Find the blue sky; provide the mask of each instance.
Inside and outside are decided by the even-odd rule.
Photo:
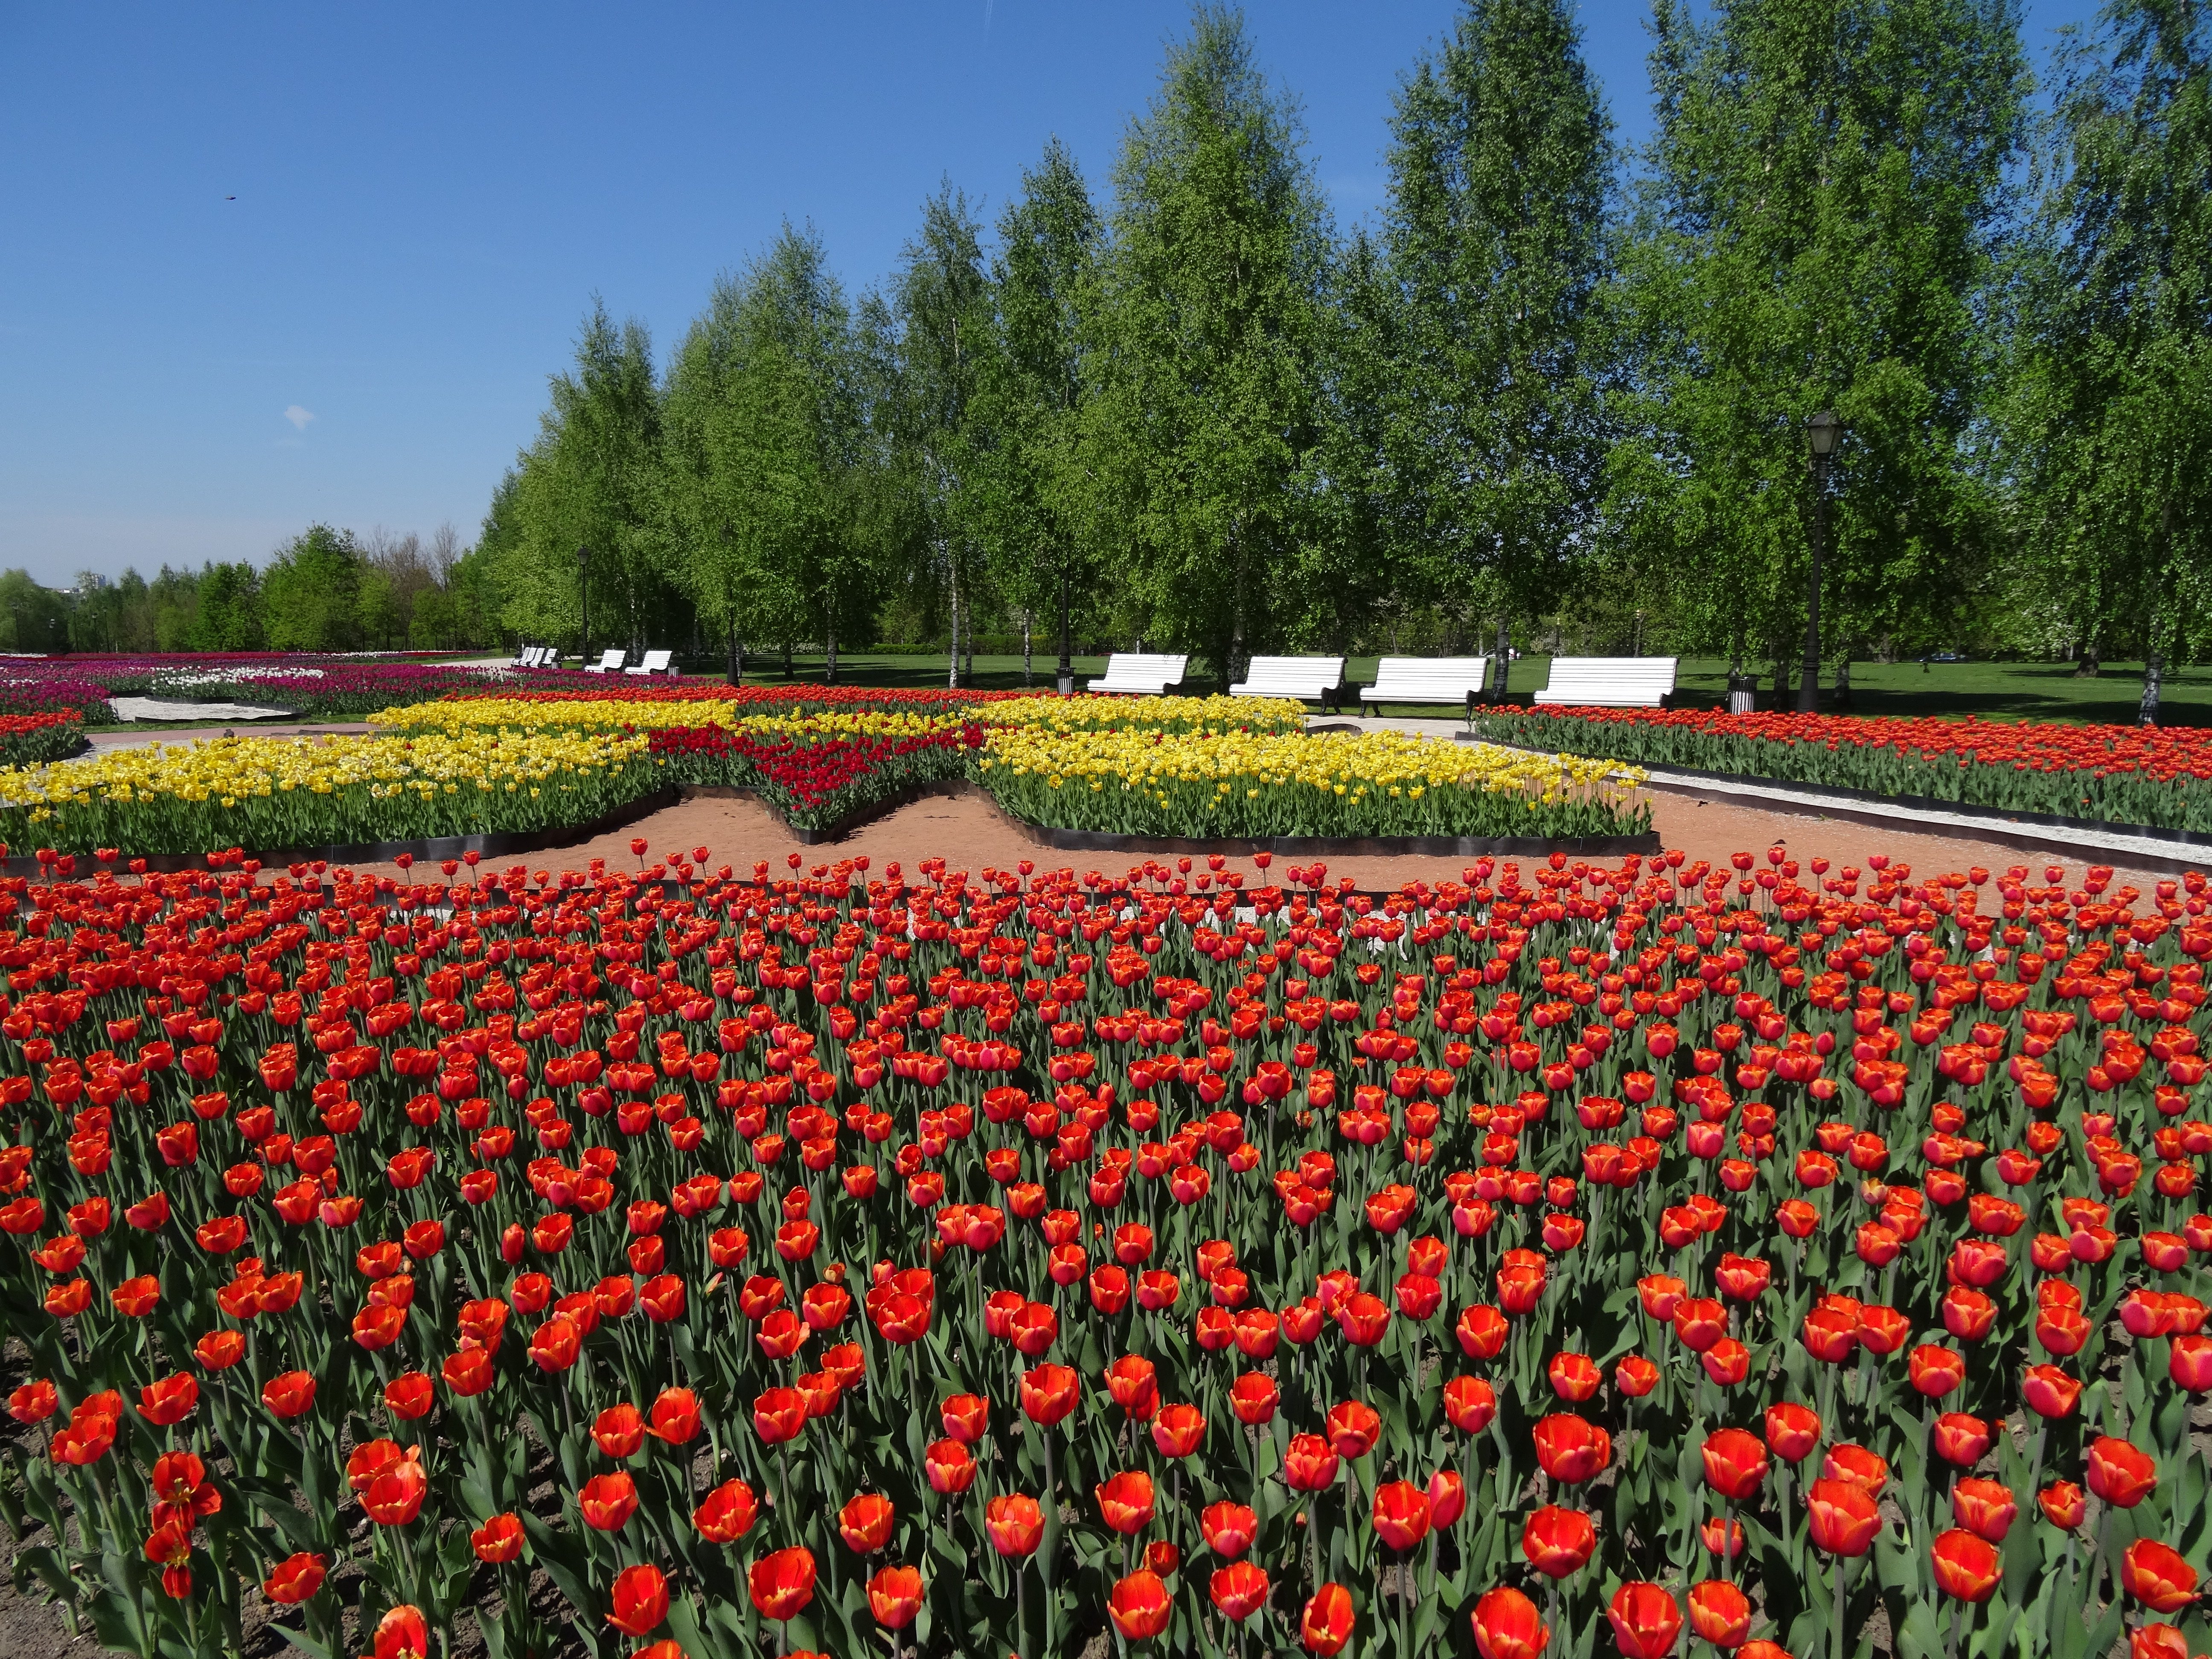
[[[701,306],[710,283],[793,220],[812,220],[854,289],[891,270],[924,196],[948,176],[994,213],[1055,132],[1102,182],[1126,122],[1152,95],[1164,46],[1188,20],[1184,3],[1047,4],[1024,0],[872,5],[37,7],[15,0],[0,8],[0,559],[58,585],[79,570],[255,558],[311,520],[427,532],[448,520],[471,540],[493,486],[535,423],[592,293],[669,343]],[[1248,12],[1268,70],[1304,102],[1316,170],[1346,226],[1382,202],[1386,113],[1399,76],[1455,15],[1451,0],[1255,0]],[[1629,142],[1648,131],[1645,0],[1590,0],[1583,11],[1588,52]],[[2089,0],[2030,0],[2027,44],[2039,66],[2056,26],[2088,15]]]

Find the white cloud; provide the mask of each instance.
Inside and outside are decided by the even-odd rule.
[[[315,417],[313,412],[295,404],[288,407],[283,412],[283,417],[300,431],[304,432],[307,426]]]

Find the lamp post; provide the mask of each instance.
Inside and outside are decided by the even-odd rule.
[[[1074,688],[1072,656],[1070,579],[1064,567],[1061,573],[1060,650],[1057,669],[1057,689],[1060,695],[1065,696],[1073,695]]]
[[[1814,514],[1810,547],[1807,634],[1796,712],[1810,714],[1816,711],[1820,659],[1820,628],[1819,610],[1821,585],[1821,563],[1826,526],[1828,472],[1832,455],[1842,432],[1841,424],[1832,414],[1825,410],[1811,415],[1807,422],[1814,489]]]
[[[588,545],[580,545],[577,556],[580,576],[580,654],[583,665],[588,665],[589,658],[588,597]]]

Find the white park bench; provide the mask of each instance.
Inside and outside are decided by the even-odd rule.
[[[1159,696],[1184,679],[1188,655],[1119,653],[1109,655],[1106,675],[1089,680],[1085,688],[1088,692]]]
[[[1382,703],[1427,705],[1463,703],[1470,714],[1477,701],[1485,694],[1488,657],[1419,659],[1386,657],[1379,659],[1376,680],[1359,693],[1361,710],[1379,709]]]
[[[595,665],[586,664],[582,671],[588,673],[605,673],[621,671],[628,653],[624,648],[615,647],[605,651],[599,662]]]
[[[556,666],[558,659],[557,648],[550,646],[532,647],[525,652],[520,665],[527,668],[540,668]]]
[[[1326,709],[1342,685],[1344,659],[1340,657],[1254,657],[1249,661],[1247,681],[1230,686],[1230,696],[1242,697],[1274,697],[1320,702]]]
[[[647,650],[641,664],[623,670],[627,675],[648,676],[665,674],[672,678],[678,678],[678,672],[672,665],[672,651],[664,650]]]
[[[1677,658],[1607,658],[1583,659],[1555,657],[1551,661],[1548,686],[1534,693],[1534,702],[1539,705],[1661,708],[1675,688]]]

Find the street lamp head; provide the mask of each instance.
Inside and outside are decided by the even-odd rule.
[[[1842,424],[1832,413],[1822,410],[1809,416],[1807,422],[1808,434],[1812,454],[1815,459],[1825,459],[1832,454],[1842,434]]]
[[[587,568],[589,550],[587,545],[580,545],[577,554],[578,562],[580,568]]]

